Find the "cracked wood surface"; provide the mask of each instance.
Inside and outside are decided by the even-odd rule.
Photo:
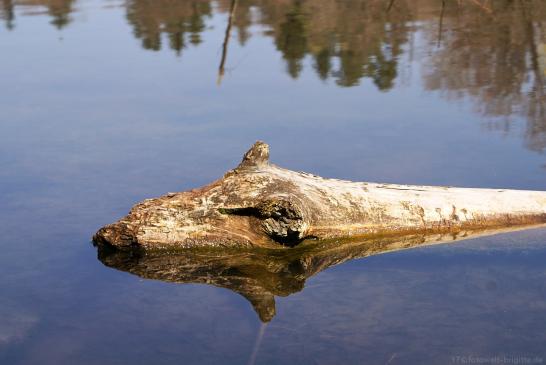
[[[148,248],[216,246],[221,247],[270,247],[293,246],[308,238],[325,239],[347,237],[368,237],[429,232],[457,232],[465,230],[546,223],[546,192],[497,189],[484,189],[404,185],[356,182],[322,178],[311,174],[284,169],[269,163],[269,145],[259,141],[245,154],[240,165],[209,185],[186,192],[171,193],[155,199],[148,199],[134,206],[126,217],[102,228],[95,234],[94,241],[99,244],[107,244],[122,248],[137,246]]]

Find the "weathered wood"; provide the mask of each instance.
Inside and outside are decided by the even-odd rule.
[[[496,189],[482,189],[362,183],[322,178],[311,174],[287,170],[269,163],[269,146],[262,142],[257,142],[246,154],[238,167],[226,173],[224,177],[204,187],[186,192],[168,194],[159,198],[146,200],[134,206],[128,215],[115,223],[101,228],[94,237],[94,242],[121,247],[141,246],[146,248],[211,246],[230,247],[278,247],[282,245],[293,246],[307,238],[326,239],[340,237],[398,235],[423,232],[457,232],[464,230],[546,223],[546,192]]]

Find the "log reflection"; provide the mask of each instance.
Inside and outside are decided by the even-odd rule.
[[[122,251],[106,246],[98,246],[98,259],[106,266],[145,278],[175,283],[204,284],[228,289],[239,294],[249,301],[262,322],[270,322],[276,314],[275,296],[284,297],[303,290],[307,279],[330,267],[355,259],[412,248],[459,241],[466,239],[517,230],[513,229],[475,231],[461,232],[457,235],[415,235],[395,238],[387,237],[364,241],[355,240],[324,242],[309,242],[291,249],[263,250],[201,250],[153,251],[138,250]]]

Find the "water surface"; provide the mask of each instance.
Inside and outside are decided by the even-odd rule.
[[[236,166],[245,150],[258,138],[270,143],[273,163],[327,177],[396,183],[546,190],[546,86],[546,3],[542,1],[334,0],[191,1],[177,0],[1,0],[0,7],[0,216],[2,235],[0,239],[0,364],[145,364],[288,363],[315,364],[447,364],[462,356],[546,359],[546,229],[531,230],[356,259],[311,275],[302,283],[297,270],[283,277],[275,304],[275,313],[265,326],[246,298],[231,290],[208,285],[151,280],[103,266],[89,240],[98,227],[120,218],[137,200],[204,185]]]

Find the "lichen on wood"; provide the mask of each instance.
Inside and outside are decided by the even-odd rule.
[[[287,246],[293,247],[306,239],[326,239],[346,237],[367,237],[456,231],[546,223],[546,192],[536,191],[419,186],[357,182],[323,178],[308,173],[291,171],[269,163],[269,146],[258,140],[244,156],[239,166],[228,172],[220,179],[206,186],[186,192],[171,193],[155,199],[148,199],[134,206],[126,217],[99,230],[94,237],[94,242],[124,248],[136,247],[153,248],[176,247],[264,247],[275,248]]]

